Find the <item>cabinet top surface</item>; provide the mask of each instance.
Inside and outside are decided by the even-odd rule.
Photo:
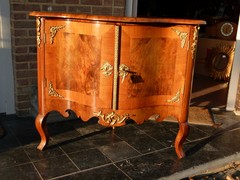
[[[29,14],[31,16],[48,18],[52,18],[69,19],[83,20],[100,22],[125,23],[134,23],[138,24],[145,23],[143,24],[152,23],[157,23],[176,24],[195,25],[202,25],[206,24],[206,22],[202,20],[190,19],[167,18],[159,18],[139,17],[130,17],[110,16],[97,15],[81,14],[68,13],[50,12],[44,12],[34,11]]]

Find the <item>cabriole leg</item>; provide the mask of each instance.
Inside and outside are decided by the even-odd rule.
[[[175,150],[178,157],[180,159],[186,156],[185,155],[185,154],[183,150],[183,144],[185,141],[188,135],[189,131],[189,126],[187,122],[183,123],[179,122],[179,129],[175,142]]]
[[[38,114],[35,120],[35,125],[38,132],[41,138],[41,141],[38,146],[37,149],[41,150],[45,149],[44,148],[47,144],[49,139],[47,129],[46,121],[44,117],[45,117],[45,116]]]

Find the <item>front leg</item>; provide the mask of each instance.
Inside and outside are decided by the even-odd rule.
[[[37,149],[41,150],[45,149],[44,148],[47,144],[49,140],[49,138],[47,129],[46,120],[45,116],[43,115],[38,114],[35,120],[35,125],[38,132],[41,138],[41,141],[38,146]]]
[[[178,157],[180,159],[184,157],[185,157],[185,152],[183,150],[183,144],[185,141],[188,135],[189,131],[189,126],[187,122],[179,122],[179,130],[177,136],[175,140],[175,150]]]

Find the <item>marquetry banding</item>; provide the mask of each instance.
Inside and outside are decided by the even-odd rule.
[[[42,18],[38,17],[36,23],[37,21],[37,37],[36,35],[37,39],[37,43],[38,47],[40,47],[41,41],[41,19]]]
[[[112,105],[112,109],[115,110],[117,109],[117,100],[118,84],[118,70],[119,54],[119,40],[120,26],[115,26],[115,34],[114,51],[114,73],[113,90],[113,96]]]

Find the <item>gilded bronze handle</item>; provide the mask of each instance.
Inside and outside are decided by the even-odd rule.
[[[136,74],[136,72],[132,71],[130,71],[130,68],[124,64],[121,64],[119,67],[119,76],[122,77],[122,82],[123,82],[125,78],[129,73],[132,74]]]
[[[119,76],[122,77],[122,82],[124,81],[125,77],[129,74],[131,74],[130,78],[132,83],[140,83],[144,82],[143,77],[142,79],[141,75],[137,74],[137,72],[131,71],[129,67],[124,64],[122,64],[121,66],[120,64],[119,71]]]
[[[106,62],[101,68],[102,73],[106,76],[110,76],[111,75],[113,71],[113,67],[110,63]]]

